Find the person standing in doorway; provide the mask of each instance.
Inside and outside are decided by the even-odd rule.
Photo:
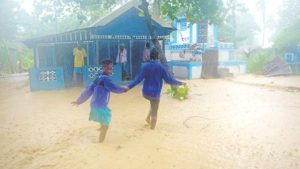
[[[128,76],[127,65],[127,52],[124,44],[120,44],[118,52],[116,59],[116,63],[119,64],[117,63],[121,64],[122,68],[122,77],[126,77]]]
[[[145,47],[143,53],[143,62],[151,61],[150,60],[150,43],[148,42],[146,42]]]
[[[82,84],[83,80],[83,69],[82,71],[84,64],[84,59],[87,55],[85,49],[80,46],[80,44],[77,44],[75,48],[73,50],[74,62],[74,66],[73,81],[75,85],[76,86],[80,86]]]

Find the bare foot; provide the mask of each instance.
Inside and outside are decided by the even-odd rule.
[[[145,120],[148,125],[151,125],[151,122],[150,117],[147,117]]]
[[[106,133],[108,129],[108,127],[106,126],[101,126],[101,128],[99,137],[99,141],[101,144],[104,140],[106,135]]]
[[[156,125],[157,119],[156,118],[152,118],[151,121],[150,125],[150,129],[154,130]]]
[[[99,143],[103,143],[105,138],[105,134],[101,133],[99,137]]]
[[[104,141],[105,140],[100,138],[99,141],[99,143],[103,143]]]

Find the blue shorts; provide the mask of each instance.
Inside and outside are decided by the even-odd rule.
[[[89,120],[98,122],[102,125],[107,126],[109,126],[111,119],[111,110],[108,108],[91,108],[91,110]]]
[[[82,74],[82,67],[74,67],[74,73],[78,74]]]

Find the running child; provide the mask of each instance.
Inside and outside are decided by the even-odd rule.
[[[105,60],[103,61],[102,62],[102,70],[103,72],[82,92],[79,98],[70,104],[77,105],[77,106],[83,103],[87,100],[92,96],[92,98],[90,104],[91,109],[90,112],[89,120],[95,121],[100,123],[101,127],[100,129],[99,142],[103,142],[105,138],[111,119],[111,111],[108,107],[108,105],[110,97],[110,92],[118,93],[122,93],[128,91],[127,87],[122,87],[113,83],[110,77],[112,74],[113,66],[113,62],[110,60]]]

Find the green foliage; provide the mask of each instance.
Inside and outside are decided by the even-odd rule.
[[[100,0],[102,1],[96,0],[35,0],[35,7],[37,16],[46,22],[56,22],[60,20],[62,20],[66,17],[70,15],[75,15],[77,16],[77,20],[82,24],[83,24],[90,21],[91,20],[99,19],[99,18],[103,13],[108,11],[112,7],[123,1],[121,0]]]
[[[27,71],[34,67],[34,60],[33,53],[30,51],[28,51],[24,53],[20,58],[21,69],[25,71]]]
[[[236,0],[226,0],[228,1],[224,1],[226,13],[224,21],[219,27],[219,37],[220,41],[229,42],[233,42],[236,48],[252,46],[256,43],[254,41],[255,33],[259,30],[257,25],[255,22],[254,16],[245,9],[244,4],[240,3]]]
[[[20,16],[19,23],[21,23],[22,33],[27,38],[42,36],[48,34],[53,34],[90,25],[110,11],[114,7],[124,3],[124,0],[50,0],[34,0],[34,11],[29,15],[25,13],[18,15]],[[172,19],[178,16],[185,16],[192,22],[201,20],[206,20],[210,22],[217,22],[221,19],[222,0],[212,0],[208,1],[204,0],[193,1],[177,0],[167,0],[169,1],[156,0],[156,2],[160,1],[159,6],[162,13]],[[189,6],[188,9],[185,7]]]
[[[300,18],[299,20],[287,28],[283,30],[277,35],[274,45],[275,48],[279,50],[279,52],[283,52],[287,49],[295,46],[300,43],[300,23]]]
[[[171,87],[168,89],[167,90],[168,94],[170,94],[175,98],[179,100],[183,100],[187,99],[189,89],[188,86],[182,86],[178,87]]]
[[[260,74],[263,68],[273,57],[270,51],[266,50],[261,50],[253,53],[246,59],[247,69],[250,73]]]
[[[9,0],[0,0],[0,40],[6,39],[4,40],[11,39],[15,39],[15,35],[17,32],[17,26],[16,9],[20,8],[19,7],[18,5],[15,1]]]
[[[32,50],[27,48],[23,45],[20,43],[15,43],[8,41],[0,41],[0,73],[18,73],[22,72],[27,71],[34,66],[34,63],[33,54]]]
[[[300,1],[298,0],[286,0],[282,3],[280,14],[279,12],[280,17],[278,26],[276,27],[277,29],[275,40],[273,47],[275,48],[281,53],[285,52],[287,49],[295,47],[300,43],[300,14]]]
[[[284,0],[281,5],[279,13],[278,13],[280,17],[279,19],[279,23],[277,26],[279,31],[283,30],[285,28],[289,27],[298,21],[299,21],[300,17],[300,9],[299,11],[300,5],[300,1],[298,0]]]
[[[53,34],[75,29],[89,25],[97,20],[109,12],[115,7],[127,1],[123,0],[46,0],[34,0],[34,8],[32,13],[26,13],[20,6],[20,2],[13,0],[0,0],[0,45],[5,53],[7,48],[12,49],[19,48],[13,44],[14,45],[2,45],[2,41],[17,43],[25,39],[37,37],[45,35]],[[222,0],[173,0],[169,0],[165,1],[161,0],[156,0],[156,2],[160,1],[159,6],[162,13],[172,19],[183,16],[187,17],[190,22],[196,22],[200,20],[205,20],[211,23],[218,23],[222,18]],[[32,58],[26,55],[21,57],[21,62],[24,62],[23,68],[27,70],[33,65]],[[10,60],[10,54],[0,56],[6,60]],[[15,63],[15,61],[6,61],[9,63]],[[12,64],[7,67],[14,67]],[[22,50],[25,48],[23,45]]]
[[[189,22],[193,23],[201,21],[207,21],[210,23],[221,23],[223,20],[223,5],[222,0],[160,0],[160,9],[162,14],[167,16],[172,20],[173,20],[179,17],[186,17]]]

